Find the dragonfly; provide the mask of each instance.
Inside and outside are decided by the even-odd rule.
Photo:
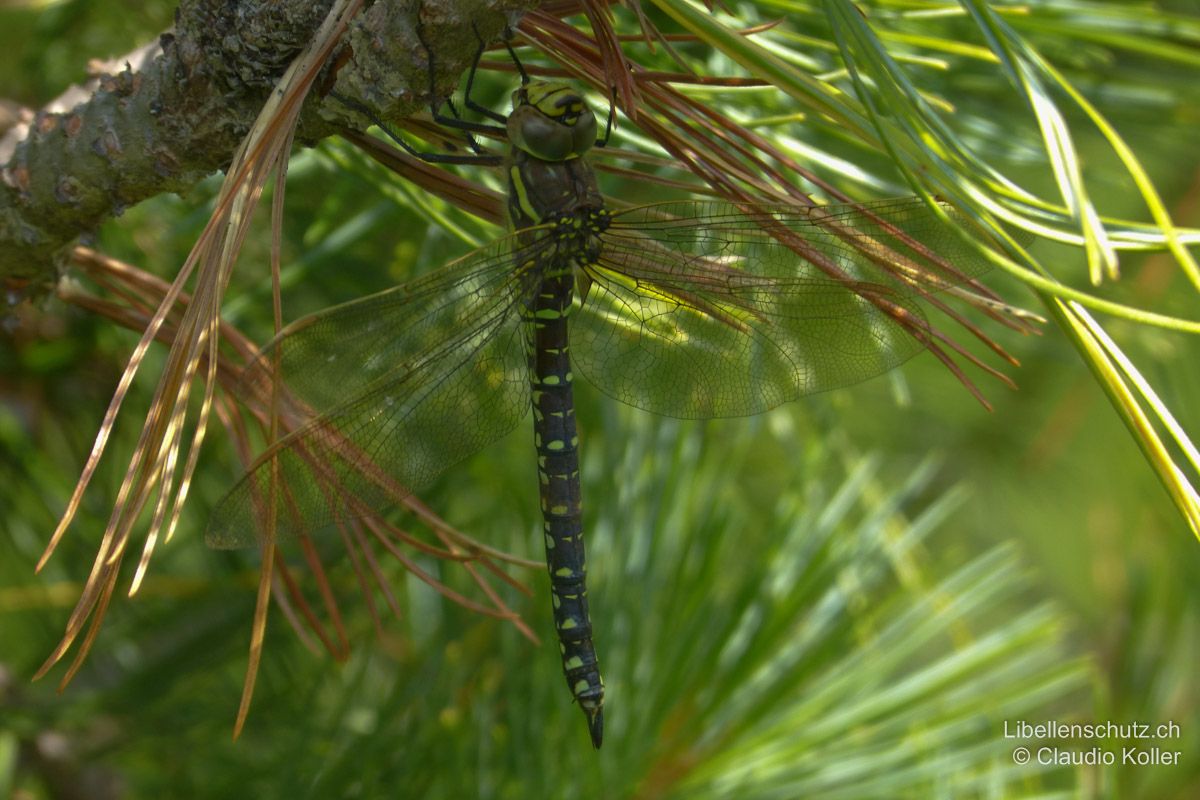
[[[600,748],[604,729],[604,691],[589,610],[578,435],[573,390],[577,373],[604,394],[646,411],[681,419],[755,415],[805,395],[854,384],[891,369],[927,346],[932,336],[923,306],[929,295],[963,283],[983,270],[981,258],[917,197],[855,205],[806,207],[702,200],[664,202],[620,211],[607,207],[587,156],[594,145],[606,143],[613,113],[603,136],[584,96],[568,83],[530,79],[517,61],[522,80],[506,116],[482,109],[504,127],[511,150],[503,163],[513,233],[407,284],[316,313],[285,328],[244,371],[251,385],[279,387],[277,402],[300,422],[265,451],[215,509],[206,538],[211,547],[250,547],[262,536],[302,536],[339,521],[381,512],[515,428],[532,409],[534,450],[554,623],[567,685],[586,718],[591,743]]]

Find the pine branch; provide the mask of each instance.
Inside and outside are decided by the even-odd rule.
[[[13,278],[44,286],[54,283],[77,237],[140,201],[162,193],[182,191],[228,163],[278,77],[310,37],[328,9],[328,2],[259,0],[235,4],[217,0],[184,0],[177,11],[175,28],[98,75],[82,90],[77,89],[33,115],[31,122],[15,127],[0,144],[0,159],[4,159],[0,184],[0,278]],[[338,93],[363,98],[386,119],[407,115],[429,104],[428,57],[413,28],[418,14],[439,75],[449,79],[467,70],[476,47],[474,25],[484,37],[496,37],[504,28],[507,13],[529,7],[529,0],[424,3],[416,8],[393,0],[380,0],[357,17],[336,64],[328,67]],[[299,120],[298,140],[309,144],[354,123],[340,104],[313,98]]]

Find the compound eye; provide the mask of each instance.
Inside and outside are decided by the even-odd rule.
[[[585,107],[572,127],[573,134],[572,139],[573,147],[575,154],[583,154],[595,144],[597,137],[597,121],[593,113]]]
[[[525,105],[516,109],[509,115],[507,125],[509,140],[517,148],[539,159],[546,161],[562,161],[579,155],[575,143],[575,127],[566,125],[544,115],[533,106]]]

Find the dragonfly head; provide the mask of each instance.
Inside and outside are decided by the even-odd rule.
[[[507,121],[508,136],[512,145],[534,157],[544,161],[559,162],[580,157],[595,144],[597,132],[597,121],[580,93],[567,84],[538,81],[533,81],[513,92],[513,110]]]

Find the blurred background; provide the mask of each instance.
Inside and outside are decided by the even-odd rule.
[[[272,612],[253,706],[241,739],[230,741],[246,664],[259,562],[255,551],[212,552],[202,543],[208,512],[242,470],[223,430],[208,436],[177,537],[159,550],[140,593],[129,600],[123,579],[86,663],[60,694],[61,665],[37,683],[29,680],[58,643],[96,552],[166,348],[153,348],[74,525],[42,573],[32,572],[65,506],[137,334],[54,298],[28,304],[11,294],[0,343],[0,797],[987,797],[1066,796],[1181,798],[1200,796],[1200,705],[1195,670],[1200,648],[1200,546],[1078,353],[1052,324],[1039,337],[987,329],[1022,365],[1005,369],[1020,389],[977,377],[994,410],[986,412],[932,356],[919,356],[891,375],[746,419],[680,423],[623,407],[582,383],[578,390],[593,618],[608,690],[606,745],[594,753],[560,674],[543,569],[503,568],[531,593],[496,586],[542,641],[536,647],[511,624],[464,610],[389,560],[382,565],[401,613],[365,601],[337,543],[318,543],[351,645],[341,664]],[[1006,19],[1098,107],[1139,157],[1178,226],[1200,226],[1200,18],[1189,0],[1151,3],[1049,1],[1025,5]],[[285,309],[288,319],[404,282],[501,233],[385,173],[340,139],[294,154],[283,226]],[[982,38],[965,15],[918,2],[862,5],[889,48],[912,57],[934,53],[949,66],[918,71],[923,91],[949,102],[948,124],[1030,192],[1056,195],[1025,108],[997,68],[971,54]],[[87,61],[123,55],[171,26],[171,2],[6,3],[0,10],[0,98],[37,109],[86,76]],[[542,548],[530,431],[525,426],[452,470],[420,499],[448,522],[484,544],[539,562]],[[884,159],[768,90],[732,92],[700,87],[717,106],[736,104],[829,180],[863,198],[906,193]],[[152,198],[87,237],[94,248],[170,280],[210,215],[220,175],[181,195]],[[1182,753],[1176,766],[1015,764],[1005,729],[1020,721],[1177,723],[1181,737],[1167,742],[1055,741],[1069,753],[1144,744]],[[1114,318],[1104,324],[1192,435],[1200,429],[1200,347],[1195,337]],[[787,18],[772,39],[805,70],[833,83],[845,77],[822,2],[730,5],[742,24]],[[1166,254],[1122,253],[1122,280],[1095,291],[1130,306],[1196,319],[1195,289]],[[1106,218],[1149,221],[1133,183],[1080,111],[1063,105],[1090,191]],[[224,317],[260,342],[270,336],[269,226],[264,212],[227,296]],[[1032,253],[1061,282],[1090,289],[1081,249],[1042,241]],[[461,566],[411,552],[415,564],[476,601],[483,595]],[[711,75],[738,69],[701,45],[676,43],[682,57]],[[1041,312],[1037,297],[999,270],[985,280],[1011,302]],[[627,202],[650,202],[640,181],[605,174],[604,192]],[[620,124],[606,164],[647,146],[634,127]],[[480,94],[500,110],[511,75],[482,72]],[[671,68],[668,54],[630,45],[636,61]],[[498,187],[496,176],[463,167],[458,174]],[[649,3],[644,11],[667,32],[677,30]],[[618,9],[619,30],[634,31],[632,14]],[[402,514],[398,523],[420,535],[423,524]],[[63,278],[94,291],[82,275]]]

